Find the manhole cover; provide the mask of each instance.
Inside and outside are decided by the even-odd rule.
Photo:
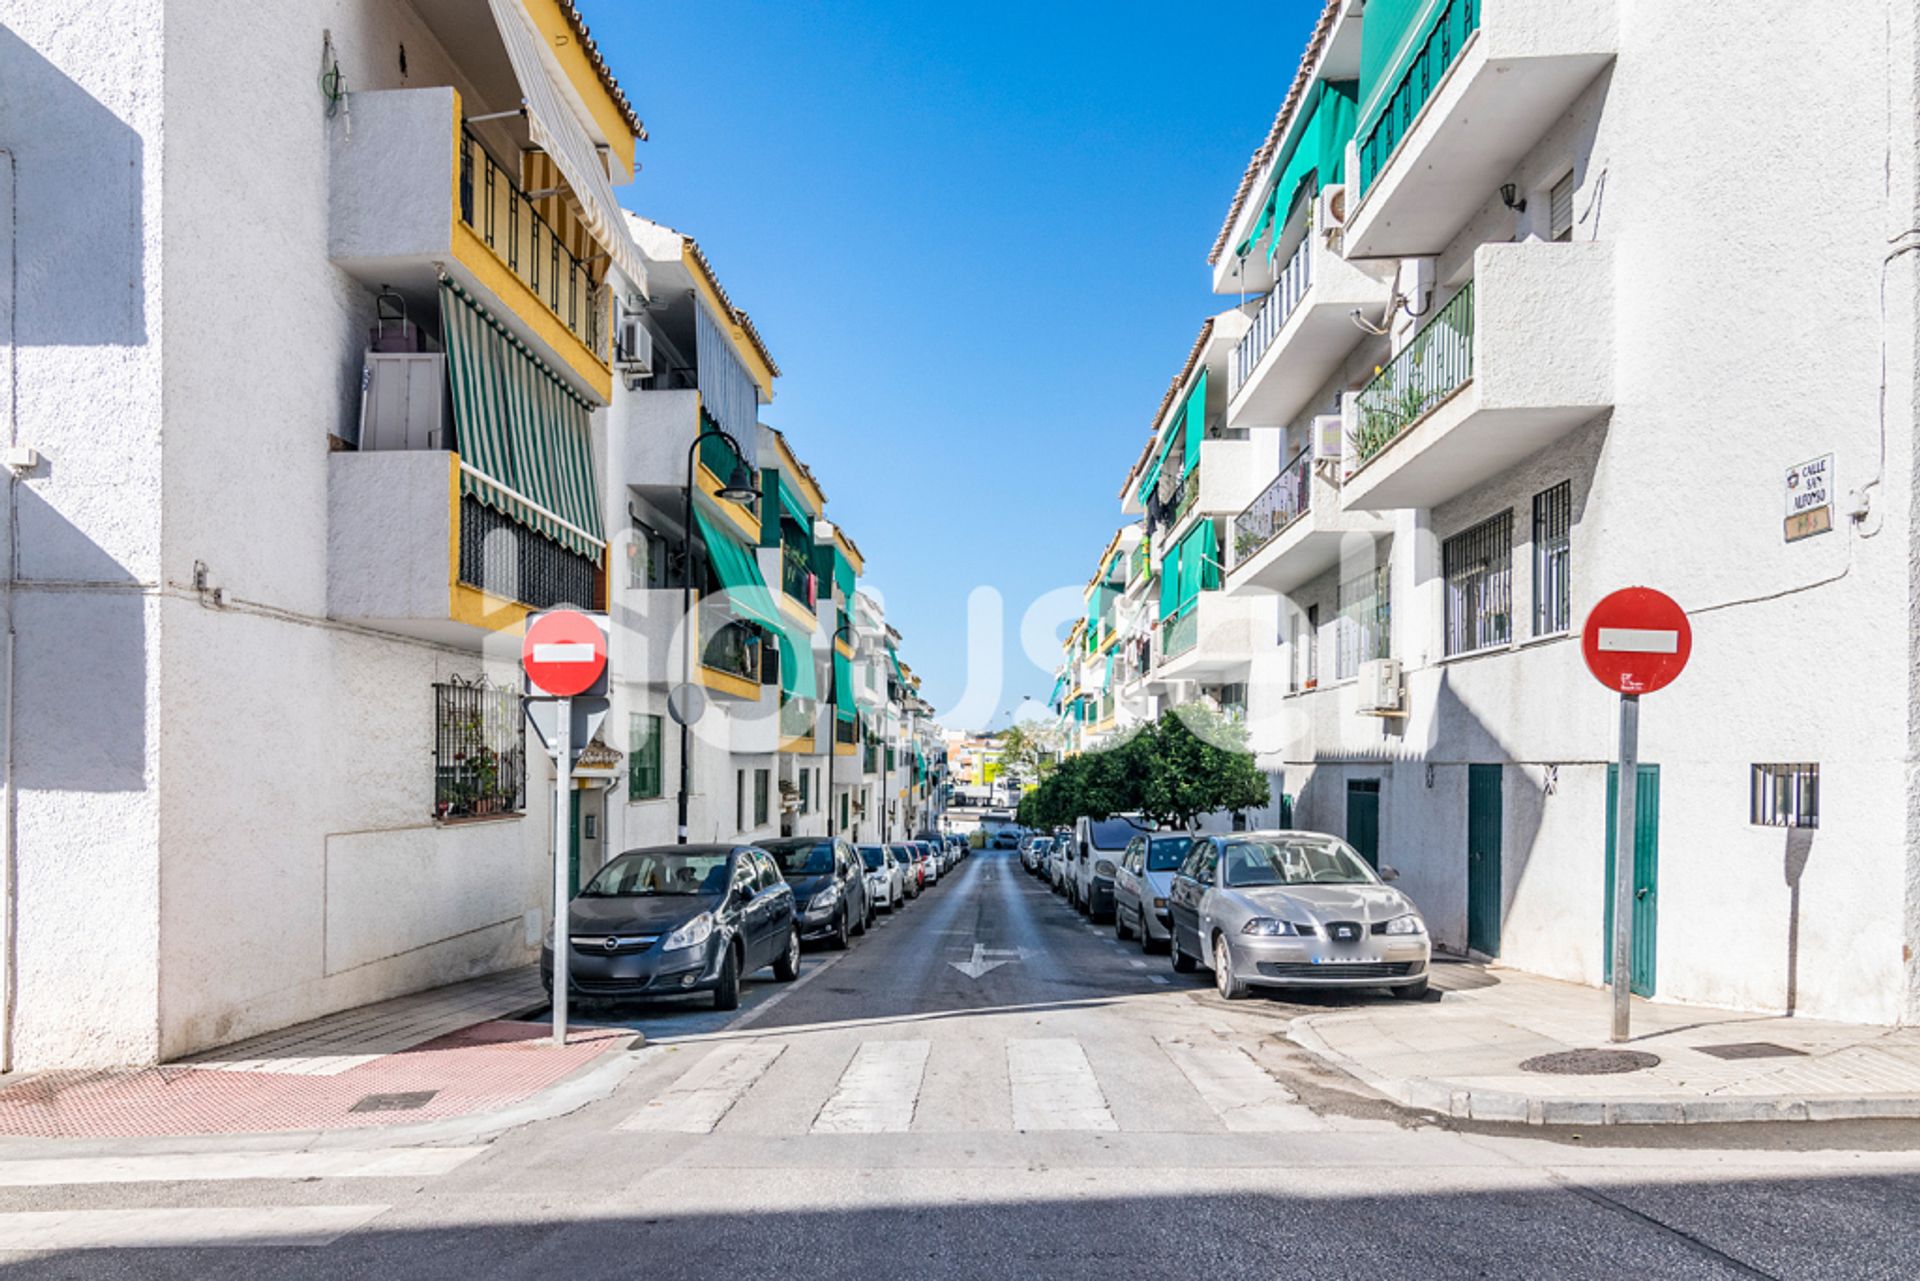
[[[1656,1055],[1639,1051],[1600,1049],[1581,1049],[1541,1055],[1522,1062],[1520,1066],[1523,1071],[1545,1074],[1566,1075],[1603,1075],[1627,1073],[1653,1067],[1662,1061]]]
[[[435,1090],[379,1094],[371,1094],[363,1097],[350,1107],[349,1111],[353,1113],[410,1110],[420,1108],[439,1092]]]
[[[1737,1060],[1792,1056],[1805,1056],[1805,1051],[1771,1042],[1752,1042],[1695,1047],[1699,1052],[1725,1060]]]

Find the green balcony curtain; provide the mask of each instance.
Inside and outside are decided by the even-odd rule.
[[[1180,561],[1183,544],[1176,544],[1167,548],[1163,554],[1160,569],[1160,614],[1163,619],[1172,616],[1180,606]]]
[[[1274,180],[1249,235],[1235,252],[1247,257],[1269,233],[1267,258],[1273,260],[1281,234],[1299,197],[1302,186],[1311,176],[1314,190],[1343,181],[1346,147],[1354,137],[1359,83],[1355,81],[1317,81],[1303,108],[1298,126],[1289,129],[1286,144],[1276,161]]]
[[[1371,129],[1446,5],[1448,0],[1372,0],[1367,6],[1361,32],[1360,77],[1358,86],[1357,133],[1363,137]]]
[[[1218,590],[1221,585],[1221,572],[1218,560],[1218,542],[1211,519],[1198,523],[1182,540],[1178,549],[1179,566],[1177,575],[1168,575],[1168,579],[1177,579],[1178,586],[1171,611],[1166,608],[1166,592],[1163,587],[1163,617],[1184,612],[1202,591]]]
[[[836,650],[832,655],[835,686],[835,710],[838,718],[845,721],[852,721],[856,718],[855,693],[851,663]]]
[[[834,545],[832,549],[832,580],[838,588],[847,608],[851,609],[855,594],[857,576],[850,561],[838,546]]]
[[[439,290],[455,430],[455,449],[478,476],[461,471],[461,492],[600,566],[604,560],[604,538],[589,440],[590,403],[571,389],[556,373],[453,280],[442,279]]]
[[[889,642],[886,646],[886,650],[893,675],[904,689],[906,683],[906,678],[901,668],[895,647]]]
[[[809,636],[797,632],[789,626],[783,625],[778,630],[781,659],[781,688],[786,697],[813,700],[818,698],[818,683]]]
[[[1057,710],[1062,710],[1062,698],[1067,686],[1067,678],[1064,674],[1056,678],[1052,691],[1047,700],[1047,705]]]
[[[1206,400],[1207,396],[1207,369],[1203,366],[1193,389],[1186,400],[1184,429],[1185,435],[1185,456],[1182,473],[1182,480],[1197,466],[1200,456],[1200,444],[1204,437]]]

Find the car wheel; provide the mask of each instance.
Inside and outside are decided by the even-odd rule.
[[[734,948],[728,946],[713,995],[714,1009],[721,1011],[730,1011],[738,1008],[740,1001],[740,990],[741,982],[739,956]]]
[[[1217,991],[1224,1000],[1238,1000],[1245,996],[1248,990],[1246,983],[1234,973],[1229,946],[1225,935],[1217,935],[1214,944],[1214,967]]]
[[[840,910],[835,933],[831,941],[831,945],[834,950],[845,950],[850,946],[850,940],[851,928],[846,905],[843,903]]]
[[[869,897],[863,910],[863,915],[854,927],[852,932],[857,935],[864,935],[871,924],[873,914],[872,901]]]
[[[1198,963],[1192,958],[1186,955],[1181,946],[1176,932],[1170,940],[1170,955],[1172,967],[1176,973],[1185,974],[1190,974],[1194,972]]]
[[[1423,999],[1429,991],[1430,980],[1425,976],[1414,983],[1396,986],[1390,989],[1392,995],[1396,998],[1410,1001]]]
[[[1114,911],[1114,932],[1117,939],[1124,940],[1132,938],[1132,932],[1125,922],[1124,913],[1116,900]]]
[[[801,964],[801,945],[797,928],[789,931],[789,941],[783,953],[774,963],[773,968],[776,978],[783,982],[792,981],[799,976]]]

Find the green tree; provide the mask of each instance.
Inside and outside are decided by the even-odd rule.
[[[1157,825],[1189,829],[1200,815],[1221,811],[1233,812],[1261,808],[1269,804],[1269,787],[1246,746],[1244,728],[1226,721],[1203,704],[1189,704],[1163,714],[1153,731],[1153,761],[1147,773],[1138,808]]]

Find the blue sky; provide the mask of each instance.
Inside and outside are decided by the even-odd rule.
[[[828,491],[830,516],[856,539],[931,702],[950,711],[967,684],[967,596],[985,584],[1005,597],[1004,680],[991,721],[997,728],[1024,695],[1044,700],[1052,677],[1021,654],[1019,619],[1043,592],[1084,583],[1121,517],[1115,495],[1202,317],[1228,304],[1210,294],[1205,258],[1243,168],[1285,93],[1319,0],[1193,5],[1047,3],[927,6],[847,0],[802,4],[724,0],[681,6],[579,0],[595,37],[649,129],[639,180],[618,193],[633,209],[698,237],[736,302],[750,312],[784,373],[764,420],[784,430]],[[962,714],[948,723],[975,729],[988,717]]]

